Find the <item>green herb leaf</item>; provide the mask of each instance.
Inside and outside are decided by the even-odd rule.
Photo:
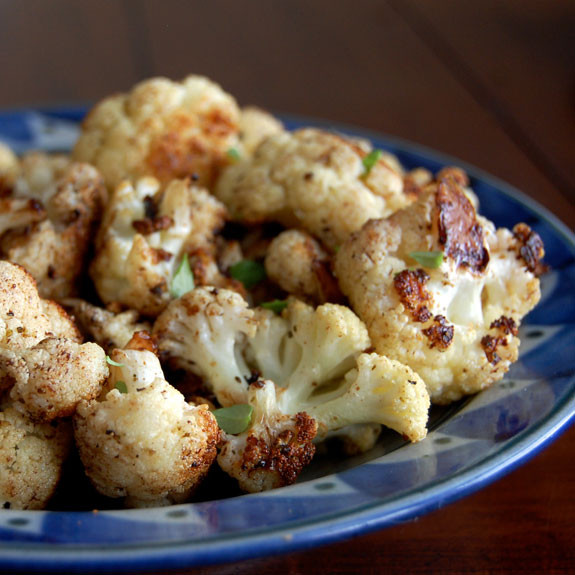
[[[427,252],[411,252],[409,256],[418,262],[422,267],[430,269],[435,269],[440,267],[443,261],[444,257],[443,252],[439,251],[431,251]]]
[[[128,389],[126,383],[123,381],[117,381],[115,385],[115,387],[120,393],[124,394],[128,393]]]
[[[364,165],[364,172],[362,176],[364,178],[368,176],[373,168],[380,158],[382,154],[382,151],[378,149],[374,149],[367,155],[362,159],[363,167]]]
[[[273,311],[279,315],[287,307],[288,303],[286,300],[272,300],[274,301],[264,302],[260,304],[260,307]]]
[[[178,298],[182,296],[195,288],[194,276],[189,263],[188,255],[184,254],[172,280],[171,293],[174,298]]]
[[[119,363],[113,360],[107,355],[106,358],[107,363],[110,365],[118,367],[122,367],[125,365],[121,363]]]
[[[229,158],[235,161],[237,161],[241,159],[241,157],[240,153],[237,148],[231,148],[227,150],[227,154]]]
[[[217,409],[212,412],[214,415],[220,428],[226,433],[231,434],[239,434],[246,430],[250,426],[253,409],[251,405],[247,404],[236,404],[229,407]]]
[[[243,260],[230,267],[229,271],[232,278],[240,281],[249,290],[266,278],[265,266],[259,262],[251,260]]]

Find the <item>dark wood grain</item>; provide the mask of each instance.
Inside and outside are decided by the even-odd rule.
[[[575,201],[575,91],[573,57],[575,53],[575,2],[552,3],[551,9],[543,9],[540,0],[464,2],[450,0],[439,2],[423,2],[415,0],[396,0],[392,3],[419,33],[431,50],[437,54],[484,107],[490,111],[521,150],[552,179],[558,189]]]
[[[0,4],[0,106],[6,107],[96,100],[151,75],[161,74],[176,78],[192,73],[209,75],[246,105],[255,103],[272,110],[347,123],[405,138],[459,157],[511,183],[546,206],[571,227],[575,227],[574,178],[573,3],[556,0],[470,1],[379,0],[291,0],[287,2],[214,0],[210,2],[175,0],[81,0],[6,0]],[[575,473],[570,459],[575,451],[575,428],[524,466],[477,493],[417,520],[340,543],[282,556],[177,572],[229,575],[285,573],[448,574],[566,574],[575,572]]]

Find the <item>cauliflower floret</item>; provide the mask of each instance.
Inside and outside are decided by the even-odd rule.
[[[14,381],[10,395],[16,408],[27,413],[36,420],[48,422],[72,415],[79,401],[93,399],[98,395],[102,384],[109,374],[104,350],[95,343],[80,344],[66,339],[52,337],[44,340],[34,347],[16,352],[8,350],[0,350],[0,371]]]
[[[265,139],[250,158],[242,159],[224,171],[215,188],[216,195],[226,204],[234,218],[251,224],[266,221],[278,221],[288,227],[302,227],[317,237],[330,249],[335,249],[354,231],[360,228],[368,219],[386,216],[410,203],[413,197],[403,191],[403,176],[381,156],[367,173],[363,161],[372,149],[368,142],[349,138],[316,129],[307,128],[292,133],[281,132]]]
[[[71,428],[68,423],[61,421],[48,424],[35,422],[19,411],[13,408],[9,399],[5,398],[0,405],[0,509],[43,509],[53,494],[61,476],[63,463],[67,456],[72,438]]]
[[[80,299],[68,299],[63,302],[71,311],[81,330],[90,340],[94,341],[108,352],[116,348],[125,348],[136,332],[151,331],[151,324],[146,321],[139,321],[139,313],[135,310],[127,310],[120,313],[114,313],[103,308],[98,307]]]
[[[377,352],[407,364],[422,377],[427,386],[433,402],[445,404],[485,388],[502,377],[517,356],[517,329],[522,317],[535,306],[540,296],[537,269],[543,250],[541,239],[524,224],[517,225],[513,233],[506,230],[495,230],[491,223],[479,216],[458,181],[448,174],[424,192],[416,203],[384,220],[371,220],[344,244],[336,255],[335,270],[342,290],[349,298],[353,308],[366,323]],[[415,252],[439,252],[438,267],[422,267],[411,255]]]
[[[20,266],[6,261],[0,261],[0,347],[10,349],[28,348],[33,346],[52,334],[52,326],[48,317],[44,312],[43,302],[39,296],[36,284],[31,275]]]
[[[43,297],[59,299],[68,296],[77,290],[76,283],[85,266],[86,256],[95,223],[100,213],[104,190],[103,182],[99,174],[93,167],[86,164],[72,163],[65,157],[53,157],[38,153],[31,153],[21,160],[18,176],[10,193],[10,197],[0,199],[0,253],[4,258],[24,266],[37,281],[39,291]]]
[[[100,297],[106,303],[118,302],[134,309],[145,315],[157,316],[171,299],[170,288],[173,277],[185,253],[200,248],[215,251],[214,235],[223,225],[226,215],[224,206],[204,190],[191,185],[185,180],[174,180],[162,190],[159,182],[152,178],[143,178],[134,185],[126,181],[117,187],[107,207],[97,243],[97,253],[90,270]]]
[[[227,151],[238,144],[240,112],[234,98],[208,79],[200,76],[189,76],[181,82],[173,82],[165,78],[153,78],[137,84],[130,93],[111,96],[96,105],[84,120],[79,138],[73,152],[73,157],[77,160],[91,163],[101,171],[109,188],[114,189],[122,180],[153,176],[165,184],[175,178],[195,177],[200,185],[210,187],[222,166],[228,162]]]
[[[238,435],[225,434],[223,444],[218,457],[218,463],[222,470],[238,481],[239,486],[243,491],[256,492],[277,488],[294,483],[300,473],[311,461],[315,452],[313,441],[317,431],[317,423],[306,414],[301,412],[293,415],[285,415],[278,408],[276,398],[276,390],[273,382],[260,380],[250,386],[247,400],[253,408],[251,423],[249,429]]]
[[[246,107],[241,110],[239,126],[239,149],[240,157],[252,156],[259,144],[268,137],[284,131],[283,124],[277,118],[265,111],[257,107]]]
[[[251,384],[247,399],[253,410],[251,425],[246,431],[237,435],[225,434],[222,448],[218,458],[219,465],[227,473],[238,480],[240,488],[249,492],[256,492],[292,484],[306,465],[310,463],[316,450],[312,441],[325,439],[334,429],[341,433],[348,429],[352,440],[356,439],[355,448],[371,448],[379,430],[378,424],[382,424],[398,432],[411,441],[419,441],[425,437],[430,401],[425,385],[419,376],[406,366],[373,353],[359,355],[357,367],[347,372],[343,381],[337,388],[315,394],[312,386],[308,397],[303,397],[299,388],[290,381],[286,387],[277,387],[270,380],[259,380]]]
[[[51,324],[50,335],[54,337],[63,338],[78,343],[82,343],[83,339],[81,334],[78,328],[72,319],[61,305],[55,301],[42,299],[41,302],[43,312]]]
[[[196,406],[187,404],[182,394],[166,382],[158,358],[150,351],[116,350],[112,354],[112,360],[121,365],[111,367],[111,375],[100,399],[80,402],[74,420],[75,438],[86,473],[98,491],[109,497],[117,498],[124,497],[126,506],[145,507],[185,501],[204,477],[217,454],[216,447],[220,440],[220,432],[215,419],[205,404]]]
[[[216,396],[221,405],[226,406],[236,403],[245,403],[247,397],[248,383],[251,373],[240,351],[246,338],[255,335],[256,323],[246,301],[238,294],[229,290],[212,288],[197,288],[171,303],[155,322],[153,333],[157,338],[160,351],[179,367],[184,368],[202,377]]]
[[[319,242],[304,231],[292,229],[281,233],[270,243],[265,260],[265,268],[268,277],[288,293],[314,302],[321,303],[328,301],[341,301],[342,297],[336,281],[331,272],[330,265],[330,258]]]
[[[0,197],[3,197],[11,192],[15,184],[19,170],[19,163],[17,157],[10,148],[1,142],[0,143]]]

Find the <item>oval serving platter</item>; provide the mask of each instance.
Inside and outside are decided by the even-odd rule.
[[[525,320],[520,331],[520,358],[503,380],[480,394],[447,409],[433,411],[428,438],[417,444],[407,444],[387,434],[371,452],[355,458],[334,461],[328,457],[319,457],[296,485],[268,492],[154,509],[105,511],[30,511],[0,510],[0,570],[80,571],[111,571],[180,568],[231,561],[312,547],[389,526],[438,508],[488,484],[532,456],[563,430],[575,412],[575,236],[548,211],[506,184],[465,163],[413,144],[358,129],[305,119],[283,117],[288,128],[313,125],[371,139],[374,146],[395,153],[406,168],[422,166],[436,173],[444,165],[459,165],[467,171],[481,204],[480,212],[499,226],[510,227],[524,220],[543,237],[551,271],[542,278],[542,301]],[[23,110],[0,113],[0,139],[19,152],[34,149],[66,152],[74,143],[84,107],[52,110]]]

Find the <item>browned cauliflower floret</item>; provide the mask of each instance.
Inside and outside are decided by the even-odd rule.
[[[299,230],[288,230],[281,233],[270,243],[265,260],[265,269],[268,277],[283,289],[290,294],[319,303],[323,303],[327,301],[341,301],[341,294],[336,281],[331,272],[330,265],[331,259],[320,243],[307,233]]]
[[[79,299],[68,299],[63,302],[73,315],[80,329],[88,339],[96,342],[108,352],[116,348],[124,348],[132,338],[136,332],[151,330],[151,324],[146,321],[140,321],[138,312],[130,309],[119,313],[114,313]]]
[[[52,325],[44,310],[44,303],[39,296],[36,283],[29,273],[20,266],[4,261],[0,261],[0,348],[16,349],[32,347],[52,334]]]
[[[286,415],[279,410],[276,403],[276,393],[274,383],[270,381],[258,381],[249,388],[248,402],[254,408],[249,429],[238,435],[225,434],[222,449],[218,456],[218,463],[225,472],[238,481],[239,486],[243,491],[256,492],[277,488],[294,483],[300,473],[311,461],[315,453],[313,441],[317,432],[317,422],[302,411],[292,415]]]
[[[282,132],[271,136],[262,142],[251,158],[242,159],[224,171],[215,188],[215,193],[228,207],[233,218],[249,223],[268,221],[278,221],[288,227],[302,227],[317,237],[329,248],[335,249],[354,231],[360,228],[368,219],[384,217],[412,202],[412,194],[404,194],[402,173],[390,166],[391,161],[383,155],[367,170],[364,161],[372,149],[367,141],[353,139],[316,129],[307,128],[292,133]]]
[[[204,477],[216,456],[220,433],[216,420],[205,404],[196,406],[186,403],[182,394],[166,382],[158,358],[151,351],[115,350],[112,354],[112,360],[121,365],[111,367],[111,375],[99,400],[85,401],[79,405],[74,420],[75,438],[86,473],[98,491],[109,497],[124,498],[127,506],[146,507],[184,501]]]
[[[540,296],[537,272],[543,249],[541,239],[524,224],[517,225],[513,232],[504,229],[496,230],[490,222],[479,216],[458,181],[448,174],[422,194],[416,203],[384,220],[371,220],[344,244],[337,254],[335,268],[341,287],[359,316],[366,322],[376,351],[408,365],[424,379],[434,403],[448,403],[487,387],[502,377],[517,356],[518,343],[517,329],[521,320],[536,304]]]
[[[209,253],[215,253],[214,234],[223,226],[226,215],[225,207],[205,190],[193,186],[186,180],[175,180],[163,188],[155,178],[143,178],[134,185],[126,181],[119,185],[114,192],[106,209],[97,243],[97,253],[91,267],[91,273],[100,296],[106,304],[117,302],[149,316],[158,315],[171,299],[171,286],[174,275],[182,261],[183,255],[203,248]]]
[[[61,476],[62,465],[68,453],[72,435],[70,426],[67,422],[38,423],[33,421],[24,414],[14,408],[6,397],[0,405],[0,507],[6,509],[43,509],[53,494]]]
[[[263,110],[257,107],[246,107],[241,110],[239,126],[239,151],[240,157],[251,156],[260,143],[268,137],[283,131],[283,124],[275,117]]]
[[[39,290],[43,297],[59,299],[76,292],[78,278],[85,267],[86,258],[95,222],[99,216],[104,192],[103,182],[97,170],[86,164],[70,163],[66,157],[32,153],[21,160],[17,177],[8,196],[0,199],[0,254],[6,259],[23,265],[37,281]]]
[[[27,413],[36,420],[47,422],[72,415],[79,401],[93,399],[98,395],[102,384],[108,376],[108,369],[105,352],[101,347],[94,343],[79,344],[73,341],[60,338],[50,337],[31,348],[18,351],[0,350],[0,370],[14,382],[10,395],[16,408]]]
[[[144,81],[135,86],[130,93],[111,96],[96,105],[85,119],[73,153],[75,159],[93,164],[101,171],[109,187],[114,189],[123,179],[136,179],[146,176],[154,176],[165,184],[173,179],[194,176],[199,184],[210,187],[222,166],[228,162],[228,150],[237,145],[238,139],[240,111],[234,99],[217,85],[206,78],[198,76],[189,76],[179,83],[163,78],[155,78]]]

